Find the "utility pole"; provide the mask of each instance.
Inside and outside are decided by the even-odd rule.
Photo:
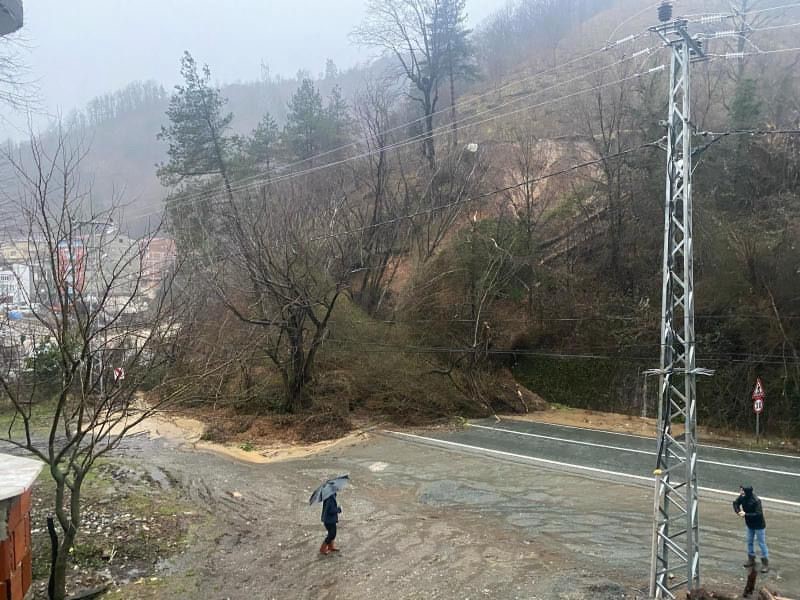
[[[664,41],[671,54],[666,142],[667,151],[662,290],[661,358],[660,369],[650,372],[659,374],[658,438],[650,583],[650,598],[675,599],[682,589],[695,590],[700,585],[696,421],[696,383],[694,310],[692,211],[692,136],[690,78],[692,62],[705,59],[701,44],[687,32],[687,19],[672,19],[672,5],[665,1],[658,9],[660,24],[649,28]]]

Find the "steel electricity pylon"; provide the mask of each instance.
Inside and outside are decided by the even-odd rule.
[[[658,9],[660,24],[651,28],[665,43],[671,53],[669,88],[669,110],[666,122],[666,149],[667,153],[662,286],[661,363],[657,372],[660,377],[658,420],[659,424],[655,489],[650,589],[650,597],[675,599],[681,590],[698,588],[700,579],[699,548],[696,416],[696,382],[694,309],[692,210],[692,177],[691,66],[694,61],[705,59],[701,44],[687,32],[687,19],[672,19],[671,5],[665,3]]]

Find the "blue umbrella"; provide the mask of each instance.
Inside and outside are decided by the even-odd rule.
[[[330,479],[321,485],[314,491],[309,499],[309,506],[317,502],[323,502],[328,498],[342,489],[350,482],[349,474],[344,474],[332,479]]]

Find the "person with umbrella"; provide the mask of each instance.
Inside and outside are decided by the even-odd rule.
[[[309,505],[319,502],[323,503],[321,516],[321,520],[327,530],[327,534],[320,548],[320,553],[326,555],[332,552],[337,552],[340,550],[333,545],[337,534],[337,524],[342,511],[337,502],[336,494],[349,482],[349,475],[345,474],[336,478],[328,480],[316,489],[312,494],[309,500]]]

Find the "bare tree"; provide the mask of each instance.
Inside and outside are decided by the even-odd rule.
[[[342,271],[341,245],[335,230],[337,216],[346,200],[340,183],[327,172],[326,177],[264,186],[255,194],[243,196],[228,204],[224,238],[217,246],[228,248],[221,256],[208,256],[205,265],[213,286],[225,306],[243,322],[260,327],[263,333],[260,340],[264,352],[280,373],[286,394],[281,407],[290,413],[311,406],[307,388],[313,379],[316,356],[327,335],[328,323],[338,299],[349,282],[349,273]]]
[[[401,217],[408,213],[412,204],[411,191],[406,178],[398,176],[397,172],[402,170],[402,154],[390,154],[386,149],[390,142],[390,113],[393,97],[386,86],[376,82],[368,85],[357,100],[355,108],[365,146],[370,152],[363,164],[354,169],[355,188],[365,190],[362,202],[357,198],[342,213],[341,222],[345,229],[355,233],[342,241],[349,249],[342,255],[348,263],[346,267],[356,270],[349,293],[371,316],[380,310],[399,265],[399,256],[408,242],[409,226]]]
[[[430,260],[462,217],[467,213],[472,198],[479,194],[489,165],[483,159],[476,145],[469,144],[444,157],[430,175],[419,174],[415,179],[416,217],[412,222],[412,234],[417,246],[419,256],[422,263]]]
[[[369,0],[367,4],[367,16],[363,24],[354,31],[353,36],[361,44],[384,51],[397,60],[400,74],[409,81],[415,93],[410,96],[421,105],[424,123],[423,152],[431,168],[435,167],[434,118],[439,97],[440,86],[451,72],[454,77],[465,72],[464,65],[471,60],[471,51],[466,43],[466,32],[463,28],[463,4],[457,0]]]
[[[445,341],[447,352],[433,372],[448,376],[454,387],[471,400],[491,410],[491,356],[498,337],[494,320],[498,303],[505,297],[516,276],[514,250],[515,224],[507,203],[496,219],[481,221],[474,215],[469,226],[460,230],[453,244],[426,267],[425,278],[408,293],[408,304],[400,309],[421,315],[431,322],[429,329],[423,336],[439,344]],[[438,330],[434,322],[448,323],[444,329]]]
[[[511,202],[523,233],[522,248],[524,255],[522,259],[525,264],[523,285],[527,291],[529,316],[533,314],[534,297],[533,293],[536,265],[540,261],[538,244],[536,238],[541,221],[553,201],[554,195],[548,186],[551,182],[537,182],[536,178],[545,173],[553,159],[548,148],[549,142],[541,139],[536,135],[533,121],[527,121],[511,128],[510,137],[511,163],[514,169],[514,180],[520,180],[522,185],[514,191]],[[523,277],[521,268],[520,276]]]
[[[602,215],[602,221],[606,228],[607,268],[610,275],[620,282],[624,280],[626,273],[623,257],[632,199],[635,195],[635,187],[632,183],[633,161],[617,155],[641,140],[646,128],[642,125],[641,100],[650,82],[644,78],[637,83],[642,89],[632,89],[629,83],[605,85],[604,78],[628,76],[634,65],[629,62],[609,71],[599,72],[594,82],[595,91],[579,104],[576,121],[581,124],[581,129],[586,138],[592,155],[600,159],[599,168],[585,171],[587,180],[591,183],[596,209],[593,214]]]
[[[27,69],[24,62],[22,52],[24,45],[19,36],[0,36],[0,103],[12,109],[27,109],[36,98],[36,89],[32,82],[26,78]]]
[[[27,157],[6,155],[20,180],[19,210],[24,214],[27,228],[21,243],[26,250],[33,283],[29,295],[29,316],[0,324],[6,349],[0,356],[0,399],[13,407],[14,416],[8,428],[0,433],[0,441],[22,448],[44,462],[55,484],[55,516],[61,532],[60,543],[54,526],[50,530],[56,557],[51,569],[50,596],[58,600],[65,598],[65,579],[68,557],[82,523],[81,505],[83,484],[97,460],[112,451],[148,416],[179,399],[183,385],[178,381],[168,382],[164,374],[176,352],[181,322],[169,277],[155,290],[145,258],[152,235],[136,241],[121,235],[115,224],[116,210],[90,213],[90,198],[81,187],[77,172],[84,152],[67,142],[68,136],[60,131],[54,147],[46,150],[40,138],[31,137]],[[144,383],[155,389],[155,402],[145,404],[138,395]]]
[[[343,238],[345,269],[354,269],[350,295],[372,315],[381,307],[403,257],[416,248],[416,258],[423,262],[432,258],[467,210],[471,196],[479,192],[487,167],[474,146],[467,146],[440,159],[432,174],[426,164],[407,153],[389,153],[384,149],[392,143],[389,111],[391,100],[384,86],[375,84],[367,87],[356,106],[366,147],[374,152],[362,165],[353,170],[355,189],[364,192],[344,207],[340,217],[341,225],[353,234]]]

